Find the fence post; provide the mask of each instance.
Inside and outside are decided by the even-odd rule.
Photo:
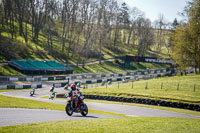
[[[132,90],[133,88],[133,80],[132,82]]]
[[[161,84],[161,90],[163,87],[163,81]]]
[[[194,91],[195,93],[196,85],[196,84],[194,84]]]
[[[177,90],[179,90],[179,82],[177,85]]]
[[[145,89],[148,89],[148,82],[146,82]]]
[[[118,90],[119,88],[119,81],[118,83]]]

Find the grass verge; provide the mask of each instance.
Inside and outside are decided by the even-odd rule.
[[[45,102],[38,101],[26,99],[21,98],[17,98],[11,97],[0,95],[0,107],[15,108],[27,108],[40,109],[44,109],[57,110],[64,111],[65,107],[66,106],[62,105],[52,103],[48,103],[48,104]]]
[[[117,85],[119,84],[95,88],[85,89],[83,91],[84,94],[100,95],[109,96],[131,97],[142,98],[171,101],[178,102],[182,102],[196,104],[200,104],[200,75],[186,75],[188,76],[183,76],[167,77],[155,79],[145,80],[136,81]],[[194,87],[195,85],[195,89],[194,91]]]
[[[50,103],[38,101],[26,99],[21,98],[17,98],[11,97],[0,95],[0,107],[7,108],[23,108],[40,109],[45,109],[56,110],[65,111],[65,105]],[[107,115],[124,116],[125,116],[125,115],[109,112],[100,111],[96,110],[89,109],[89,113],[102,114]],[[4,92],[6,90],[0,90],[0,92]],[[13,90],[9,90],[7,91],[11,91]]]
[[[112,104],[116,104],[127,105],[132,106],[143,107],[157,109],[169,111],[180,113],[188,114],[193,115],[200,116],[200,112],[196,111],[189,110],[185,109],[174,108],[159,106],[148,105],[142,104],[133,103],[119,102],[110,101],[102,100],[97,100],[85,99],[85,102],[94,102],[99,103]],[[59,99],[64,100],[64,98],[56,98],[54,99]],[[43,96],[45,97],[40,97],[43,98],[48,98],[48,96]],[[118,116],[122,116],[124,115],[120,115]],[[110,115],[112,115],[111,113]]]
[[[175,112],[187,114],[193,115],[200,116],[200,112],[190,110],[182,109],[174,108],[166,107],[158,106],[148,105],[142,104],[130,103],[120,102],[116,102],[101,100],[95,100],[85,99],[86,102],[94,102],[101,103],[112,104],[116,104],[127,105],[132,106],[143,107],[157,109],[170,111]]]
[[[172,132],[191,133],[200,132],[200,119],[178,118],[174,118],[152,117],[123,117],[121,118],[117,118],[95,119],[73,120],[67,121],[45,122],[41,123],[27,124],[14,126],[0,127],[0,132],[3,133],[11,132],[22,133],[30,133],[34,132],[45,133],[53,132],[66,133],[64,132],[73,133],[91,133],[95,132],[100,133],[104,132],[105,133],[114,133],[118,132],[123,133],[133,133],[131,132],[137,133],[141,132],[146,133],[152,132],[157,133],[161,133],[159,132],[165,133]],[[32,100],[17,98],[9,97],[0,95],[0,106],[7,107],[16,107],[35,108],[52,109],[60,110],[64,110],[64,105],[59,105],[55,104],[36,101]],[[108,113],[101,111],[91,112],[92,113],[99,113],[104,114],[115,115],[115,113]],[[0,92],[3,92],[2,89]]]
[[[196,133],[200,131],[200,119],[177,118],[149,117],[126,117],[124,118],[118,118],[96,119],[92,119],[76,120],[66,121],[46,122],[42,123],[30,124],[16,126],[0,127],[0,129],[1,133],[13,132],[28,133],[36,132],[41,133],[57,132],[62,133],[94,133],[149,133],[182,133]]]

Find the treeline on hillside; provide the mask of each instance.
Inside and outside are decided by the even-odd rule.
[[[156,50],[160,53],[162,45],[168,47],[168,53],[171,49],[169,34],[165,31],[167,24],[162,15],[153,23],[148,19],[145,16],[143,12],[136,8],[130,8],[124,3],[120,3],[116,0],[0,0],[0,39],[5,26],[9,27],[9,32],[14,40],[17,34],[23,37],[26,43],[32,40],[37,46],[39,43],[40,32],[44,30],[47,37],[47,43],[50,48],[52,48],[54,43],[53,38],[54,34],[59,34],[61,42],[61,51],[66,54],[65,60],[67,61],[71,56],[78,55],[77,60],[84,63],[86,59],[97,56],[101,61],[103,54],[104,47],[114,50],[112,51],[117,51],[119,46],[125,45],[131,48],[136,48],[138,52],[137,56],[145,56],[152,45],[156,46]],[[31,26],[31,32],[27,31],[30,24]],[[18,25],[16,30],[16,24]]]

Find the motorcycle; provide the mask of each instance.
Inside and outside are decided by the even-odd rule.
[[[54,99],[57,92],[53,92],[49,95],[49,99],[53,99],[52,100]]]
[[[65,109],[66,113],[70,116],[74,113],[73,112],[77,113],[81,113],[82,116],[86,116],[88,113],[88,108],[86,104],[84,102],[84,96],[80,96],[80,92],[74,91],[73,92],[71,97],[68,97],[68,99]]]
[[[30,91],[30,96],[33,96],[35,93],[35,89],[34,89]]]

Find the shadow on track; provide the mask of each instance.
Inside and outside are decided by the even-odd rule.
[[[98,118],[100,117],[92,116],[84,116],[78,115],[74,115],[70,117],[77,117],[90,118]]]

